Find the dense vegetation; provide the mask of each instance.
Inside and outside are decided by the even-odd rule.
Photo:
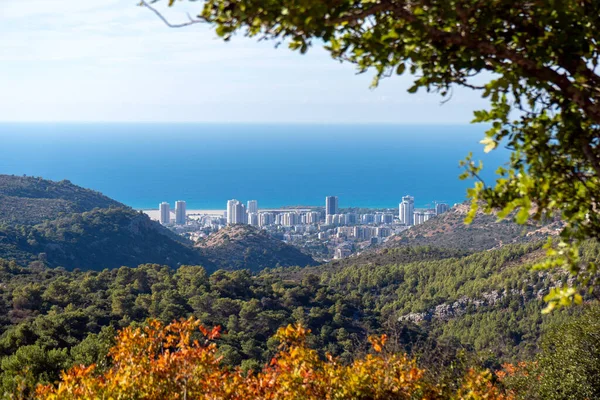
[[[150,220],[145,214],[126,208],[111,208],[109,209],[98,209],[78,214],[71,214],[33,226],[0,226],[0,255],[5,258],[13,259],[25,265],[32,261],[41,261],[53,267],[61,266],[68,269],[78,268],[83,270],[92,269],[117,268],[123,265],[136,265],[146,262],[154,262],[174,266],[185,264],[201,264],[209,267],[213,265],[187,244],[182,242],[181,238],[159,224]]]
[[[439,373],[423,369],[417,361],[404,354],[388,351],[387,335],[368,337],[372,350],[371,354],[359,355],[349,364],[329,355],[322,357],[307,344],[310,332],[299,324],[280,328],[271,340],[279,343],[277,351],[269,363],[255,370],[245,371],[239,367],[231,368],[221,363],[216,339],[220,337],[221,327],[207,329],[194,317],[167,325],[151,319],[146,326],[125,328],[117,335],[115,344],[109,351],[108,362],[75,366],[63,374],[58,384],[38,384],[35,388],[35,398],[48,400],[92,398],[137,398],[161,400],[165,398],[224,399],[304,399],[308,400],[333,399],[521,400],[590,399],[600,396],[599,366],[600,342],[598,335],[600,309],[596,302],[584,307],[582,315],[568,323],[558,326],[543,338],[543,348],[534,361],[503,364],[501,368],[491,371],[475,364],[461,365],[454,362]],[[32,393],[34,388],[21,379],[15,396]],[[454,377],[444,374],[449,370],[454,372]]]
[[[38,385],[35,392],[36,398],[49,400],[68,399],[131,398],[152,400],[175,399],[231,399],[241,400],[270,399],[274,400],[303,399],[381,399],[392,400],[461,398],[495,400],[507,400],[515,397],[492,383],[489,371],[477,372],[471,368],[455,390],[437,382],[428,381],[424,370],[417,367],[416,362],[405,355],[384,353],[387,336],[369,338],[374,352],[345,365],[332,357],[323,358],[305,342],[310,331],[299,325],[282,327],[272,339],[281,343],[270,363],[255,371],[228,368],[221,365],[215,340],[219,335],[219,326],[210,330],[201,325],[195,318],[164,325],[152,319],[145,328],[127,328],[119,333],[116,345],[110,349],[111,366],[107,369],[97,365],[78,366],[65,373],[58,385]]]
[[[125,207],[124,205],[97,192],[77,186],[66,180],[56,182],[34,177],[22,177],[11,175],[0,175],[0,224],[34,225],[47,220],[52,220],[64,215],[74,213],[80,213],[98,208]]]
[[[219,353],[225,364],[255,369],[273,356],[278,344],[270,339],[278,327],[299,322],[314,332],[307,340],[322,355],[327,352],[340,357],[341,362],[349,362],[367,350],[366,338],[372,334],[388,334],[390,351],[411,351],[429,369],[440,372],[445,365],[460,362],[462,353],[484,365],[498,367],[500,362],[533,357],[540,336],[549,322],[564,319],[564,312],[542,317],[540,313],[543,303],[538,294],[558,279],[546,273],[530,272],[525,265],[539,254],[540,244],[516,245],[466,256],[440,251],[438,260],[431,248],[387,250],[391,257],[397,251],[402,262],[386,265],[358,264],[345,266],[266,270],[255,276],[246,271],[217,271],[209,276],[203,267],[182,266],[178,269],[152,264],[131,268],[84,272],[45,268],[39,262],[25,268],[4,260],[0,265],[0,306],[2,312],[0,346],[3,390],[14,390],[16,376],[27,370],[31,381],[56,379],[60,370],[76,363],[106,362],[105,355],[116,329],[154,318],[167,322],[183,317],[195,316],[208,325],[222,325],[226,332],[219,341]],[[587,257],[598,257],[599,247],[590,244]]]
[[[211,272],[219,268],[232,269],[246,268],[256,271],[267,267],[296,265],[303,266],[316,264],[313,259],[299,250],[248,226],[228,227],[194,248],[192,243],[156,222],[151,220],[145,215],[93,191],[74,185],[67,181],[55,182],[37,178],[0,175],[0,258],[14,260],[23,265],[39,260],[49,267],[63,267],[67,269],[96,270],[149,263],[165,264],[174,267],[184,264],[201,265]]]
[[[294,247],[274,238],[265,231],[256,228],[249,225],[240,224],[226,227],[195,244],[196,248],[200,250],[205,257],[211,260],[220,269],[248,269],[256,273],[266,268],[278,266],[298,266],[317,265],[313,258]]]
[[[466,382],[499,382],[507,382],[493,388],[514,397],[511,387],[528,394],[524,387],[536,387],[530,398],[547,399],[558,390],[566,390],[557,378],[566,368],[547,354],[559,351],[568,359],[582,358],[580,370],[572,371],[564,384],[573,387],[583,378],[591,382],[579,392],[596,394],[597,384],[590,378],[596,371],[595,326],[588,312],[569,326],[573,309],[542,316],[543,297],[549,288],[567,283],[568,276],[561,272],[532,271],[529,267],[543,257],[542,238],[556,228],[557,224],[518,226],[512,223],[493,224],[488,216],[480,216],[469,228],[462,225],[463,210],[456,209],[408,232],[402,239],[347,259],[316,266],[263,269],[287,263],[312,264],[311,258],[267,236],[264,232],[245,226],[232,226],[193,248],[145,215],[127,208],[114,207],[64,215],[31,226],[7,224],[0,228],[0,252],[14,261],[0,260],[0,392],[6,396],[23,391],[30,394],[37,383],[55,383],[61,371],[77,365],[96,365],[93,369],[73,370],[78,378],[94,385],[96,374],[119,373],[120,364],[113,369],[115,334],[120,328],[144,326],[151,317],[165,324],[180,318],[196,317],[208,326],[222,326],[224,333],[215,340],[216,374],[239,366],[234,385],[253,382],[249,370],[270,374],[279,367],[262,367],[274,357],[286,357],[275,334],[280,327],[295,323],[311,330],[305,343],[315,351],[316,375],[329,368],[337,374],[372,379],[372,375],[351,368],[368,360],[369,336],[386,334],[389,354],[409,353],[418,363],[424,381],[447,393],[457,393]],[[583,263],[600,259],[600,244],[587,241],[580,252]],[[499,371],[496,377],[468,372],[471,366]],[[536,359],[535,362],[503,369],[502,363]],[[542,388],[527,380],[534,376],[547,377]],[[131,380],[132,390],[146,390],[142,381]],[[336,357],[334,364],[323,363],[326,353]],[[130,268],[143,260],[160,262]],[[47,386],[44,393],[52,399],[54,388]],[[568,347],[552,332],[562,332]],[[310,390],[327,390],[326,386],[310,386]],[[575,328],[588,325],[583,334]]]

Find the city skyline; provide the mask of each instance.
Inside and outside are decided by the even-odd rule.
[[[309,206],[302,209],[293,208],[265,209],[258,209],[258,200],[248,200],[246,206],[240,201],[236,199],[227,200],[225,210],[190,210],[190,215],[197,215],[203,211],[209,211],[214,215],[222,214],[223,219],[227,225],[236,224],[247,224],[259,227],[277,225],[291,227],[297,225],[307,225],[324,223],[324,225],[343,226],[379,224],[395,224],[395,218],[391,208],[372,208],[373,213],[340,212],[338,196],[326,196],[324,206]],[[436,216],[449,210],[449,204],[433,201],[433,209],[430,202],[425,208],[414,206],[415,198],[410,195],[402,196],[402,201],[398,207],[398,223],[408,227],[421,224]],[[185,225],[187,221],[186,202],[178,199],[175,209],[175,225]],[[159,206],[159,221],[163,224],[171,224],[169,202],[161,202]],[[348,207],[340,210],[353,210],[355,207]],[[361,207],[359,209],[369,210],[369,208]],[[387,210],[388,212],[376,211],[378,210]]]

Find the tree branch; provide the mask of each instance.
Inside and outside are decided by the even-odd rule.
[[[491,64],[489,69],[493,70],[493,66],[506,60],[522,70],[525,76],[547,82],[584,111],[595,123],[600,123],[600,103],[592,100],[594,97],[590,91],[584,91],[572,83],[568,76],[545,66],[539,66],[536,60],[527,59],[517,52],[496,43],[487,42],[472,37],[464,32],[452,32],[441,30],[426,24],[410,11],[410,3],[406,1],[382,0],[378,4],[329,21],[329,24],[351,23],[359,21],[382,12],[391,12],[398,18],[410,24],[417,24],[429,37],[432,41],[445,45],[461,46],[477,52],[487,58]],[[595,77],[590,76],[589,72],[579,67],[578,72],[586,74],[589,80]]]
[[[192,18],[190,14],[188,14],[189,21],[185,23],[175,24],[170,23],[160,12],[153,7],[145,0],[141,0],[140,5],[145,7],[150,10],[170,28],[180,28],[185,27],[196,24],[205,22],[207,22],[201,19],[196,19]]]

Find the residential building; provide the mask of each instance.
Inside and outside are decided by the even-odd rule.
[[[345,214],[345,224],[348,225],[353,225],[357,224],[357,214],[353,213],[347,213],[349,214]]]
[[[382,238],[388,237],[392,235],[392,231],[390,228],[384,227],[379,227],[377,228],[376,229],[376,236]]]
[[[282,213],[281,216],[281,225],[283,226],[290,227],[299,224],[300,220],[300,215],[294,212],[288,212],[286,213]]]
[[[370,224],[375,222],[375,214],[362,214],[361,217],[361,223],[364,224]]]
[[[328,214],[326,215],[325,224],[328,225],[333,225],[334,223],[334,214]]]
[[[424,214],[424,221],[427,221],[432,218],[436,216],[436,211],[434,210],[426,210]]]
[[[178,225],[185,225],[186,223],[186,203],[187,202],[179,200],[181,201],[176,201],[175,212],[175,223]]]
[[[326,198],[326,208],[325,206],[326,215],[333,215],[338,214],[338,197],[336,196],[329,196],[327,197]]]
[[[424,221],[424,212],[421,210],[415,210],[413,214],[413,224],[416,225],[422,224]]]
[[[320,213],[316,212],[309,212],[305,215],[307,215],[307,223],[310,224],[318,224],[320,220]]]
[[[411,226],[414,225],[414,197],[407,195],[402,198],[402,202],[399,205],[399,214],[400,222],[407,226]]]
[[[169,203],[165,202],[161,202],[159,206],[160,214],[160,219],[159,219],[161,224],[165,225],[170,223],[170,207]]]
[[[333,223],[336,225],[345,225],[346,223],[346,218],[345,214],[337,214],[333,216]]]
[[[449,209],[449,208],[448,204],[444,203],[438,203],[437,205],[436,203],[435,211],[437,215],[439,215],[448,211]]]
[[[250,213],[258,213],[258,205],[257,200],[249,200],[247,203],[247,212]]]
[[[235,199],[233,199],[227,201],[227,205],[226,214],[227,224],[232,224],[233,222],[233,218],[235,213],[234,209],[236,205],[239,201]]]
[[[259,213],[259,226],[261,227],[265,227],[271,225],[275,223],[275,215],[272,213]]]
[[[247,222],[246,208],[241,202],[235,199],[227,201],[227,224],[242,224]]]
[[[385,213],[383,214],[382,223],[385,224],[392,224],[394,220],[394,217],[392,213]]]
[[[247,215],[247,223],[250,225],[255,226],[259,226],[259,217],[258,213],[254,213],[248,212]]]

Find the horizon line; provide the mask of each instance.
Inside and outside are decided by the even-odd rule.
[[[483,123],[461,122],[386,122],[377,121],[355,122],[346,122],[338,121],[326,122],[310,121],[306,122],[298,121],[209,121],[117,121],[78,121],[72,120],[50,121],[20,121],[0,120],[0,124],[178,124],[182,125],[187,124],[191,125],[193,124],[198,125],[202,124],[211,125],[436,125],[487,125]]]

